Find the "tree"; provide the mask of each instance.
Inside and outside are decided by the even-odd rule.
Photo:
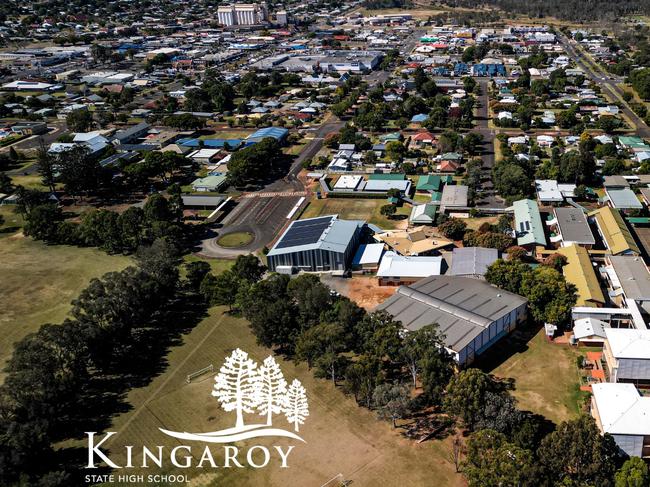
[[[441,341],[436,324],[431,324],[414,331],[408,333],[404,336],[400,354],[401,358],[406,365],[411,375],[413,387],[417,387],[417,378],[420,371],[421,361],[425,356],[428,350],[436,347],[440,345]]]
[[[64,185],[66,190],[70,195],[75,196],[85,193],[93,192],[97,190],[101,179],[100,175],[102,169],[96,158],[90,156],[88,149],[83,146],[76,146],[65,151],[58,155],[56,163],[59,170],[59,178]]]
[[[650,475],[648,466],[640,457],[630,457],[615,474],[615,487],[647,487],[650,483]]]
[[[207,274],[202,281],[200,286],[201,292],[210,305],[227,305],[232,312],[232,307],[236,302],[239,288],[241,281],[232,270],[227,270],[217,275]]]
[[[294,379],[288,388],[284,405],[284,411],[288,422],[294,425],[295,432],[299,432],[299,424],[304,424],[304,420],[309,416],[308,405],[305,388],[302,385],[298,379]]]
[[[563,324],[570,321],[571,311],[576,301],[576,289],[573,284],[567,283],[563,275],[555,269],[547,266],[542,266],[537,268],[522,281],[521,289],[517,292],[529,299],[529,305],[533,318],[540,322],[546,323]]]
[[[66,118],[66,123],[69,129],[74,132],[88,132],[89,129],[92,128],[93,122],[92,114],[86,109],[77,109],[79,110],[74,110],[69,113]]]
[[[425,350],[423,355],[419,362],[419,366],[421,370],[421,379],[423,390],[423,397],[428,400],[428,404],[437,406],[441,404],[444,391],[453,375],[455,363],[452,356],[445,348],[441,338],[438,336],[438,343]]]
[[[177,266],[180,262],[179,253],[175,245],[165,238],[157,238],[150,246],[137,248],[136,257],[138,267],[146,273],[161,287],[161,291],[169,292],[175,289],[179,279],[179,274]]]
[[[507,261],[500,259],[489,266],[486,272],[485,277],[486,281],[508,291],[516,293],[520,291],[524,280],[533,272],[530,266],[516,259],[511,259]]]
[[[44,186],[47,186],[51,192],[55,191],[56,158],[49,154],[45,148],[46,147],[41,147],[38,152],[37,157],[37,164],[38,170],[41,176],[41,180]]]
[[[618,457],[618,448],[610,434],[601,435],[592,417],[583,415],[578,419],[561,423],[555,431],[547,435],[542,441],[537,453],[540,461],[545,468],[551,480],[559,484],[566,481],[572,481],[579,484],[604,486],[611,485],[614,477],[616,461]]]
[[[344,330],[342,326],[338,324],[323,323],[311,327],[303,331],[298,338],[296,342],[296,357],[307,361],[310,367],[315,364],[320,370],[320,375],[330,377],[334,385],[336,385],[337,372],[343,361],[340,355],[346,348],[346,338]]]
[[[396,420],[404,417],[409,413],[410,399],[409,389],[405,386],[400,384],[380,384],[373,390],[373,402],[378,411],[380,419],[390,419],[394,429],[396,426]]]
[[[487,429],[472,434],[468,442],[466,460],[463,465],[463,472],[467,479],[470,487],[534,486],[534,467],[532,453],[508,442],[505,436],[495,431]]]
[[[451,379],[447,387],[446,395],[444,399],[444,409],[450,414],[460,418],[464,423],[468,429],[472,430],[481,416],[485,402],[486,395],[490,392],[499,392],[499,387],[492,377],[478,369],[471,368],[462,371]]]
[[[455,218],[451,218],[437,227],[440,233],[447,238],[454,240],[458,240],[462,239],[465,232],[467,226],[465,222],[459,219]]]
[[[25,217],[25,222],[24,231],[25,235],[30,236],[37,240],[42,240],[46,242],[55,243],[58,241],[58,229],[60,221],[63,219],[61,210],[56,205],[47,203],[34,207]]]
[[[144,239],[144,230],[145,222],[144,211],[140,207],[131,206],[117,217],[117,225],[123,248],[130,251],[135,251],[142,243]]]
[[[261,263],[257,256],[251,254],[246,255],[239,255],[235,261],[231,269],[234,274],[239,278],[251,284],[252,284],[260,280],[266,271],[266,267]]]
[[[277,170],[283,160],[283,156],[279,142],[273,138],[268,137],[249,147],[234,152],[228,164],[228,177],[231,184],[239,187],[254,183],[267,177],[275,170]]]
[[[302,274],[289,282],[287,286],[287,292],[289,296],[293,301],[298,309],[298,319],[303,328],[307,328],[319,323],[321,314],[325,310],[331,306],[332,299],[329,288],[322,283],[317,275],[311,274]]]
[[[383,205],[380,209],[380,213],[384,216],[388,217],[389,219],[393,217],[394,214],[395,216],[396,210],[396,206],[392,204],[386,204],[388,205]]]
[[[296,319],[297,309],[292,299],[287,295],[287,286],[289,282],[289,277],[285,275],[274,274],[268,278],[253,284],[250,288],[243,286],[237,296],[237,305],[250,324],[251,328],[259,343],[267,347],[278,346],[286,351],[292,351],[295,345],[295,341],[300,329]]]
[[[267,415],[267,426],[272,425],[272,414],[278,414],[282,411],[287,391],[287,383],[279,366],[273,357],[269,356],[264,361],[262,366],[258,368],[260,401],[257,408],[261,416]]]
[[[209,274],[211,268],[209,263],[204,261],[194,261],[185,263],[186,278],[189,288],[193,290],[198,291],[205,276]]]
[[[227,358],[216,377],[212,395],[216,397],[225,411],[236,411],[236,429],[240,429],[244,426],[243,413],[253,413],[259,402],[259,396],[257,392],[259,383],[259,376],[256,370],[257,364],[249,358],[247,353],[237,348]]]
[[[371,408],[373,393],[377,385],[383,381],[384,377],[381,370],[381,361],[377,357],[364,354],[356,358],[356,362],[352,363],[346,367],[344,389],[346,392],[354,395],[355,399],[358,403],[362,401],[365,403],[366,407]]]
[[[470,156],[475,156],[480,146],[483,142],[483,137],[481,134],[474,132],[469,132],[462,138],[462,142],[461,144],[463,148]]]

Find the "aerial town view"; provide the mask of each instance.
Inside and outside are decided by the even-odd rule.
[[[650,487],[650,0],[248,0],[134,0],[0,1],[0,486],[45,487],[107,486],[274,487]]]

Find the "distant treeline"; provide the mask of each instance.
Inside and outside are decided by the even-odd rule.
[[[378,9],[401,8],[411,8],[413,5],[410,0],[366,0],[364,3],[364,7],[370,9]]]
[[[490,6],[499,8],[505,11],[523,14],[534,18],[551,17],[580,22],[603,20],[614,20],[619,18],[636,14],[650,14],[650,2],[646,0],[622,0],[614,2],[606,0],[475,0],[441,0],[447,6],[471,8]]]

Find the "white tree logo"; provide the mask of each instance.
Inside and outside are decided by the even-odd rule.
[[[215,385],[211,395],[216,396],[225,411],[236,411],[236,428],[244,427],[243,418],[243,412],[252,413],[259,403],[258,388],[261,379],[256,369],[257,365],[253,360],[248,358],[248,354],[237,348],[226,360],[219,373],[215,378]]]
[[[304,442],[302,438],[293,432],[278,428],[273,428],[273,415],[284,414],[286,421],[294,427],[295,432],[299,432],[299,427],[309,415],[306,391],[299,380],[295,378],[288,387],[279,365],[272,356],[267,357],[260,368],[242,349],[236,349],[226,359],[215,378],[214,387],[211,394],[216,397],[223,409],[228,412],[234,411],[236,414],[235,427],[208,433],[175,432],[160,428],[163,433],[176,438],[221,443],[234,442],[256,437],[279,436],[297,439]],[[245,424],[244,413],[261,415],[266,419],[265,423]]]
[[[283,408],[287,391],[287,383],[278,364],[272,356],[268,356],[264,361],[258,372],[259,384],[258,390],[260,394],[258,408],[260,415],[267,415],[266,426],[272,425],[272,414],[278,414],[283,412]]]
[[[285,397],[284,411],[288,422],[293,424],[296,432],[299,432],[299,425],[304,423],[305,418],[309,416],[308,405],[306,395],[306,390],[298,380],[294,379],[289,388]]]

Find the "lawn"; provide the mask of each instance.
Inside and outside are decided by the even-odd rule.
[[[485,369],[500,377],[515,379],[515,389],[512,394],[517,398],[520,408],[540,414],[557,423],[577,416],[579,412],[579,405],[582,395],[579,390],[580,376],[576,363],[576,358],[582,351],[563,345],[549,343],[544,336],[545,331],[541,330],[526,342],[528,336],[518,330],[498,344],[485,356]],[[491,358],[498,361],[500,357],[509,357],[494,367],[495,362],[490,363]]]
[[[323,215],[338,214],[341,219],[353,219],[364,220],[376,225],[384,229],[395,229],[405,222],[404,216],[410,216],[411,206],[405,203],[402,206],[397,208],[396,216],[402,216],[402,219],[390,219],[380,214],[380,208],[388,203],[386,199],[368,199],[336,198],[328,198],[324,199],[312,199],[300,218],[309,218]]]
[[[248,244],[254,239],[254,235],[249,232],[234,232],[222,236],[217,239],[217,244],[223,247],[230,248],[238,248]]]
[[[368,486],[438,485],[453,486],[465,485],[462,478],[455,473],[447,457],[451,439],[426,441],[420,444],[405,439],[386,422],[377,420],[374,413],[357,406],[353,399],[344,395],[327,380],[315,378],[304,364],[299,365],[277,358],[287,379],[299,378],[307,390],[310,413],[299,433],[306,443],[291,440],[261,439],[239,442],[238,446],[243,449],[254,444],[295,446],[289,458],[289,469],[279,469],[277,456],[273,457],[268,467],[259,469],[189,469],[176,472],[189,474],[191,485],[320,486],[339,473],[359,487]],[[187,385],[185,379],[188,374],[212,364],[217,368],[234,348],[244,349],[258,363],[270,354],[269,350],[258,346],[245,321],[222,313],[222,308],[213,308],[209,316],[182,339],[182,344],[169,352],[166,371],[145,387],[131,391],[126,398],[134,409],[116,417],[109,430],[119,432],[106,445],[111,449],[111,457],[119,462],[124,460],[124,445],[136,445],[134,452],[140,451],[139,445],[164,445],[170,447],[178,446],[180,442],[159,432],[159,427],[175,431],[207,432],[233,426],[234,414],[222,411],[211,393],[214,373],[206,374]],[[194,454],[197,461],[204,445],[196,442],[183,442],[198,450]],[[223,461],[220,445],[212,445],[217,462]],[[274,426],[283,428],[282,417],[275,417]],[[245,414],[245,422],[254,422],[255,418]],[[138,453],[133,460],[136,465],[141,462]],[[145,473],[158,473],[156,468],[149,468]]]
[[[124,268],[130,263],[130,259],[123,256],[110,256],[99,250],[66,246],[49,246],[18,234],[0,234],[0,308],[2,312],[0,316],[0,366],[12,355],[12,345],[29,333],[35,331],[44,323],[60,323],[66,316],[70,307],[70,303],[88,284],[91,278],[100,276],[107,272]],[[20,221],[8,222],[4,227],[15,227]]]
[[[201,256],[194,254],[184,256],[184,262],[188,263],[191,262],[198,262],[202,261],[210,264],[212,272],[215,274],[219,274],[224,271],[230,269],[234,263],[234,260],[225,259],[209,258],[205,258]]]
[[[28,175],[15,175],[11,176],[12,183],[17,186],[22,186],[28,189],[32,189],[41,191],[45,191],[49,189],[42,184],[42,177],[38,174],[32,174]]]

